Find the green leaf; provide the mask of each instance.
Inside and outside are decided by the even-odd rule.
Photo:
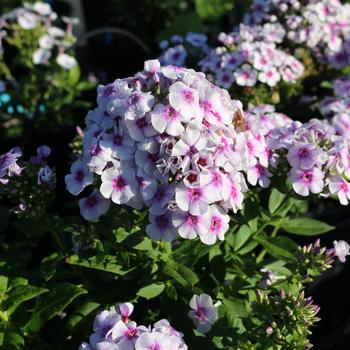
[[[133,270],[137,268],[135,267],[128,270],[123,270],[121,265],[117,264],[117,258],[113,256],[109,255],[99,256],[95,256],[87,259],[81,258],[77,255],[73,255],[66,259],[67,264],[82,266],[88,268],[109,272],[120,275],[124,275]]]
[[[190,269],[187,267],[181,264],[179,264],[174,261],[166,261],[163,268],[163,273],[171,277],[184,287],[187,287],[195,285],[199,280],[198,276]]]
[[[9,290],[7,293],[8,294],[8,298],[4,304],[5,310],[6,308],[9,315],[10,315],[16,310],[18,306],[24,302],[34,298],[44,293],[48,292],[48,289],[38,287],[30,285],[17,285]]]
[[[6,292],[8,285],[8,278],[6,276],[0,275],[0,293]]]
[[[285,199],[286,198],[286,194],[280,192],[278,189],[274,188],[273,188],[270,195],[268,205],[269,212],[272,214],[278,209]]]
[[[241,226],[240,227],[236,234],[234,234],[233,246],[235,250],[236,251],[240,249],[251,236],[253,232],[252,231],[250,227],[247,225],[245,224]]]
[[[212,20],[218,17],[219,17],[226,12],[232,9],[234,4],[232,0],[195,0],[195,5],[198,16],[206,20]]]
[[[4,345],[4,348],[2,349],[11,350],[20,350],[24,348],[25,343],[23,338],[20,334],[13,332],[7,331],[9,332],[5,332],[3,336],[3,340],[2,345]]]
[[[169,26],[168,26],[157,35],[157,42],[162,40],[167,39],[171,36],[176,34],[179,35],[186,35],[188,31],[196,32],[201,33],[199,32],[204,32],[204,27],[198,15],[191,11],[185,12],[187,13],[178,14],[170,24]]]
[[[79,82],[80,76],[80,70],[79,65],[76,65],[75,67],[70,70],[68,74],[68,78],[70,85],[74,86],[75,85]]]
[[[163,291],[165,287],[165,285],[163,284],[153,283],[140,289],[137,293],[137,295],[144,298],[148,300],[153,298],[161,294]]]
[[[67,326],[71,329],[73,329],[77,327],[82,320],[92,312],[96,310],[100,305],[100,304],[95,302],[87,301],[81,305],[76,309],[74,311],[72,315],[69,319],[67,323]]]
[[[325,233],[330,231],[334,229],[334,227],[323,222],[315,219],[309,218],[303,217],[305,218],[296,218],[287,220],[283,223],[281,227],[287,232],[292,234],[308,236],[313,236]]]
[[[247,223],[255,233],[257,230],[258,219],[259,219],[261,208],[260,210],[259,202],[256,196],[250,196],[248,197],[247,197],[244,203],[243,210],[242,210],[244,218],[245,218]]]
[[[268,237],[264,235],[260,235],[254,238],[254,240],[261,244],[268,253],[278,259],[284,260],[286,259],[291,260],[295,260],[295,256],[294,252],[297,250],[297,245],[292,240],[287,237],[280,236],[276,237]]]
[[[56,284],[49,294],[38,303],[35,308],[32,316],[24,328],[25,332],[29,333],[33,333],[38,332],[43,325],[49,320],[58,314],[63,310],[75,299],[79,296],[88,292],[86,290],[79,286],[68,283],[59,283],[61,284]]]
[[[64,255],[56,252],[44,258],[41,263],[41,267],[40,269],[43,276],[46,282],[52,278],[56,271],[57,265],[64,257]]]
[[[237,318],[244,318],[248,316],[248,312],[245,306],[245,304],[243,300],[235,299],[231,298],[231,299],[222,298],[222,303],[219,307],[219,313],[225,316],[229,322],[230,326],[234,325],[236,317]]]

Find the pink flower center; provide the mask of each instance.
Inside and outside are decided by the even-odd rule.
[[[347,183],[343,182],[341,185],[341,190],[342,190],[347,193],[348,191],[349,193],[349,187]]]
[[[211,231],[216,231],[220,229],[222,225],[222,223],[221,218],[217,216],[213,216],[211,219]]]
[[[206,320],[206,310],[203,308],[197,305],[196,315],[198,316],[199,320],[203,321]]]
[[[186,223],[192,226],[195,226],[198,222],[198,217],[196,216],[194,216],[190,214],[190,216],[189,214],[186,220]]]
[[[298,152],[298,156],[301,158],[307,158],[309,156],[310,152],[308,148],[304,147],[303,147],[299,149]]]
[[[167,108],[166,111],[166,118],[172,120],[176,119],[177,117],[177,113],[175,109],[171,107],[169,108]]]
[[[245,72],[242,73],[242,76],[244,80],[248,80],[250,78],[250,74],[249,73],[245,71]]]
[[[202,196],[202,192],[201,190],[196,188],[197,189],[194,189],[190,190],[190,196],[192,200],[197,200],[201,198]]]
[[[125,180],[121,177],[116,178],[113,182],[113,186],[115,190],[119,190],[123,189],[126,185],[126,184]]]
[[[302,178],[305,182],[310,183],[313,179],[313,173],[311,172],[304,172],[302,176]]]
[[[187,178],[187,179],[191,184],[197,181],[198,177],[197,174],[192,173],[188,175]]]
[[[192,104],[194,101],[194,97],[192,92],[188,90],[184,90],[183,92],[182,90],[182,95],[185,102],[189,104]]]
[[[129,339],[131,340],[132,339],[136,336],[137,336],[137,329],[135,328],[128,328],[125,332],[125,336]]]

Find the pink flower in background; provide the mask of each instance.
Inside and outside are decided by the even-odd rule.
[[[104,198],[101,194],[97,188],[87,197],[83,198],[79,201],[80,213],[86,220],[91,221],[96,221],[99,217],[107,212],[110,206],[110,201]]]
[[[344,178],[339,175],[335,175],[335,176],[330,177],[328,186],[331,194],[335,194],[338,196],[339,200],[342,205],[348,205],[350,198],[350,183],[345,180]]]
[[[213,304],[212,300],[210,296],[206,294],[198,295],[194,295],[190,302],[190,306],[193,310],[189,311],[188,315],[193,321],[198,331],[202,333],[206,333],[209,332],[213,324],[217,321],[218,317],[217,308]]]
[[[173,224],[178,230],[179,235],[183,238],[189,239],[193,239],[197,237],[197,235],[201,235],[201,234],[206,232],[207,230],[205,226],[205,220],[203,216],[195,216],[190,214],[189,212],[179,210],[174,212],[172,219]]]
[[[319,163],[318,158],[320,156],[321,152],[316,145],[312,145],[308,143],[297,143],[289,149],[287,158],[292,167],[303,169],[309,169],[318,163]]]
[[[248,64],[244,64],[241,68],[237,69],[234,73],[235,80],[237,84],[237,85],[244,86],[254,86],[257,80],[257,76],[258,76],[257,72],[249,65]]]
[[[258,182],[261,187],[265,188],[269,187],[271,182],[270,178],[272,175],[270,171],[266,168],[259,164],[257,164],[249,169],[248,170],[247,175],[247,179],[250,184],[254,186],[255,186]]]
[[[333,243],[334,247],[334,253],[339,259],[343,264],[346,260],[346,256],[349,256],[350,254],[350,248],[349,244],[345,241],[344,240],[336,241],[336,239]]]
[[[93,183],[93,174],[89,172],[89,170],[85,162],[81,159],[77,159],[71,166],[71,174],[65,175],[65,180],[67,187],[68,191],[74,195],[77,195],[87,186]]]

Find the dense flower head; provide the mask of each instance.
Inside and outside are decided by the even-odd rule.
[[[304,73],[304,65],[294,57],[281,49],[279,45],[282,41],[285,35],[285,31],[282,26],[277,23],[266,23],[263,25],[256,25],[252,26],[241,24],[230,33],[221,33],[218,38],[222,45],[215,48],[203,59],[199,63],[202,70],[207,73],[218,85],[229,89],[233,84],[251,87],[259,83],[265,84],[271,87],[275,86],[281,81],[289,83],[295,83]]]
[[[341,204],[347,205],[350,198],[349,167],[349,161],[350,157],[349,148],[350,144],[348,139],[343,137],[337,130],[337,117],[329,120],[312,119],[305,123],[294,121],[281,115],[265,113],[260,109],[254,108],[256,119],[264,120],[265,128],[260,129],[263,130],[267,145],[267,152],[269,155],[269,172],[276,173],[283,171],[285,175],[287,166],[287,175],[294,191],[301,196],[307,196],[311,194],[320,194],[323,196],[333,196],[338,198]],[[270,122],[277,117],[280,121]],[[249,122],[249,113],[247,113],[247,118]]]
[[[13,32],[16,32],[18,25],[21,30],[30,31],[35,31],[41,33],[37,44],[37,48],[32,55],[32,60],[35,65],[48,65],[54,54],[56,63],[64,69],[69,70],[76,66],[77,63],[74,57],[65,52],[73,45],[76,40],[72,32],[73,26],[78,23],[78,19],[65,17],[62,17],[62,22],[66,23],[66,29],[65,31],[53,24],[58,18],[58,16],[52,9],[48,3],[38,1],[33,4],[26,4],[22,7],[18,7],[10,12],[0,16],[0,30],[2,34],[0,34],[0,54],[1,52],[1,40],[6,40],[6,37],[14,35]]]
[[[88,343],[85,342],[80,345],[79,350],[170,350],[187,350],[188,348],[183,339],[183,334],[175,330],[165,318],[157,322],[152,326],[137,325],[136,322],[129,320],[134,308],[131,303],[124,303],[103,311],[96,316],[93,326],[94,331],[91,335]]]
[[[201,70],[207,74],[207,78],[219,86],[227,89],[235,84],[239,86],[254,86],[258,83],[266,84],[271,87],[277,85],[280,81],[284,81],[288,83],[294,83],[303,75],[304,69],[303,64],[291,55],[279,48],[279,45],[285,36],[285,31],[281,25],[277,23],[266,23],[262,25],[249,26],[242,23],[230,33],[221,33],[218,38],[219,44],[217,47],[210,47],[205,43],[194,50],[186,50],[181,44],[174,47],[167,47],[162,53],[160,57],[161,61],[165,64],[173,64],[181,66],[185,65],[187,56],[194,58]],[[188,36],[193,33],[189,33],[185,40],[188,40]],[[161,46],[164,50],[162,41]],[[174,54],[177,58],[175,61]]]
[[[83,216],[88,219],[95,219],[108,209],[102,197],[116,204],[123,204],[139,209],[144,206],[148,207],[150,224],[146,228],[147,234],[154,239],[172,241],[178,236],[189,239],[199,238],[206,244],[213,244],[218,240],[223,240],[228,227],[230,210],[236,212],[241,209],[247,187],[244,174],[248,172],[251,184],[260,184],[264,187],[268,186],[270,173],[267,169],[266,143],[259,129],[245,130],[240,123],[244,118],[241,102],[229,98],[228,92],[217,87],[205,79],[204,75],[195,71],[173,66],[160,67],[159,61],[154,60],[145,62],[145,70],[130,78],[120,79],[110,84],[98,87],[97,108],[89,112],[86,118],[86,128],[83,141],[84,148],[83,153],[71,167],[71,174],[66,176],[67,189],[76,196],[87,186],[93,183],[100,189],[88,200],[84,200],[81,205]],[[92,213],[86,212],[86,204],[91,202],[98,208]]]
[[[285,41],[292,45],[304,46],[310,49],[318,59],[324,62],[328,62],[335,68],[342,68],[350,63],[350,4],[344,4],[338,0],[311,0],[307,1],[287,0],[255,0],[250,11],[245,17],[245,23],[252,25],[264,25],[274,23],[282,26],[286,32]]]

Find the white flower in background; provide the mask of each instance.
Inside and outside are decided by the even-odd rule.
[[[334,251],[335,255],[339,258],[340,261],[344,263],[346,260],[346,256],[349,256],[350,254],[349,249],[350,251],[350,247],[349,244],[345,241],[343,240],[337,241],[336,240],[333,242],[334,246]]]
[[[47,64],[51,56],[51,52],[49,50],[43,49],[37,49],[33,54],[33,63],[36,64]]]
[[[40,2],[35,2],[33,6],[33,10],[40,14],[40,15],[45,16],[50,16],[52,13],[52,9],[50,5],[51,4]]]
[[[63,68],[67,70],[69,70],[73,68],[77,65],[77,62],[75,58],[74,57],[64,53],[60,54],[59,54],[56,59],[57,64],[61,66]]]
[[[49,50],[54,46],[55,42],[54,38],[52,36],[45,34],[39,40],[39,46],[43,49]]]
[[[23,29],[30,30],[36,27],[37,23],[37,18],[35,14],[28,12],[24,12],[18,15],[18,23]]]

